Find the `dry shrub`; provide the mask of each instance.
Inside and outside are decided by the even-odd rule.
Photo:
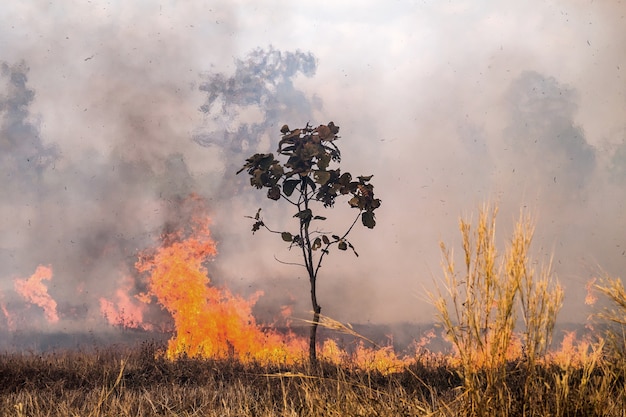
[[[514,405],[512,391],[518,388],[507,385],[511,361],[517,360],[524,371],[522,413],[531,405],[538,359],[544,355],[550,343],[557,313],[562,304],[563,290],[552,278],[549,265],[538,272],[533,268],[529,253],[534,227],[527,216],[521,215],[503,257],[499,257],[496,242],[496,223],[497,207],[484,206],[480,211],[476,225],[461,218],[459,226],[461,232],[464,262],[460,271],[456,267],[453,251],[442,243],[444,281],[443,290],[438,285],[436,293],[430,295],[440,321],[457,354],[459,371],[463,379],[463,406],[469,415],[508,415]],[[518,317],[522,323],[522,328],[516,339]],[[516,340],[521,341],[521,349],[512,349],[516,344]]]

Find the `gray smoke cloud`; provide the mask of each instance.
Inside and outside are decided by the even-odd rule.
[[[244,59],[236,59],[234,74],[214,73],[204,74],[198,88],[207,97],[199,109],[205,117],[201,127],[197,128],[192,139],[201,146],[214,149],[219,155],[224,164],[223,188],[232,189],[241,183],[242,178],[237,178],[232,174],[238,171],[247,157],[257,152],[269,152],[274,150],[276,143],[276,131],[288,120],[304,124],[310,120],[314,109],[321,107],[321,100],[314,96],[309,98],[294,86],[293,79],[299,75],[314,77],[317,63],[313,54],[299,51],[291,52],[283,52],[270,46],[268,49],[258,48],[248,53]]]
[[[0,72],[6,93],[0,100],[0,110],[3,116],[0,128],[1,162],[2,176],[6,185],[5,191],[9,200],[24,197],[24,191],[33,191],[43,180],[42,175],[58,158],[58,153],[54,147],[43,143],[40,138],[38,126],[30,118],[29,107],[34,98],[34,91],[27,86],[27,70],[26,63],[22,63],[11,65],[2,62]]]
[[[293,78],[300,73],[307,77],[315,75],[316,63],[314,54],[301,52],[282,52],[271,47],[267,50],[258,48],[247,55],[246,59],[235,59],[235,73],[231,76],[220,73],[206,75],[199,87],[207,96],[205,103],[199,109],[213,121],[224,125],[223,130],[196,134],[193,139],[202,146],[217,145],[223,150],[239,157],[246,152],[257,149],[263,136],[273,137],[277,126],[281,123],[280,118],[294,119],[300,123],[312,114],[312,104],[308,98],[293,85]],[[241,113],[251,109],[260,113],[260,120],[249,122],[236,120]],[[229,129],[236,125],[235,132]]]
[[[50,296],[56,300],[63,328],[89,328],[103,325],[98,301],[100,297],[110,297],[125,274],[132,274],[137,251],[154,243],[168,219],[168,206],[190,193],[192,181],[181,155],[176,153],[157,154],[152,147],[146,147],[146,153],[137,152],[137,140],[129,147],[117,143],[108,159],[90,152],[80,155],[77,161],[65,160],[56,147],[44,144],[41,139],[40,130],[30,119],[29,106],[35,95],[34,90],[28,87],[28,70],[25,64],[13,65],[4,64],[3,69],[8,81],[7,96],[2,106],[3,174],[5,179],[3,239],[3,301],[8,304],[5,315],[7,322],[13,322],[13,327],[31,321],[36,309],[12,311],[19,299],[13,291],[13,278],[24,279],[31,275],[39,264],[52,266],[53,279],[49,286]],[[149,136],[153,140],[159,140],[159,133],[144,131],[153,128],[128,111],[127,133]],[[137,293],[144,289],[137,280],[138,287],[128,289]],[[25,311],[31,315],[20,316]]]
[[[516,158],[512,167],[528,182],[545,191],[545,196],[551,204],[567,204],[585,199],[585,193],[596,168],[596,152],[594,147],[589,144],[582,129],[575,125],[574,118],[577,102],[574,90],[560,85],[556,79],[533,72],[526,72],[513,82],[508,93],[511,119],[510,125],[504,130],[504,136],[510,144],[510,151]]]
[[[185,5],[119,2],[2,4],[0,36],[7,41],[0,57],[0,173],[3,181],[0,205],[0,303],[28,318],[44,316],[15,293],[13,279],[29,277],[40,264],[53,266],[54,275],[48,290],[57,302],[63,328],[106,328],[97,299],[114,297],[125,276],[134,277],[127,291],[131,296],[146,289],[132,269],[138,252],[155,244],[160,234],[188,221],[181,202],[192,192],[206,198],[220,254],[208,265],[212,280],[244,295],[263,290],[256,312],[270,321],[284,304],[294,306],[294,316],[308,318],[308,284],[303,270],[274,261],[294,262],[298,257],[270,234],[251,235],[248,219],[260,207],[277,229],[290,227],[291,214],[248,186],[246,177],[233,175],[251,153],[275,151],[281,124],[295,126],[333,121],[341,128],[342,169],[357,174],[374,174],[373,182],[382,201],[375,230],[355,229],[351,237],[361,257],[337,253],[327,258],[320,276],[319,296],[324,313],[343,321],[362,322],[433,321],[433,310],[423,296],[440,277],[439,240],[459,249],[458,217],[474,214],[485,200],[500,205],[498,231],[504,244],[521,207],[536,215],[537,225],[533,251],[538,263],[554,256],[554,270],[566,288],[565,320],[583,321],[589,312],[582,305],[586,282],[602,268],[619,277],[625,266],[626,136],[623,72],[626,67],[622,6],[616,1],[588,4],[581,2],[454,2],[392,3],[373,1],[362,7],[327,2],[275,3],[261,8],[256,2],[189,2]],[[349,209],[338,203],[326,228],[339,231],[353,217]],[[148,317],[156,323],[168,317],[154,305]]]
[[[14,65],[3,64],[3,73],[7,80],[7,95],[2,104],[3,172],[8,186],[5,193],[7,214],[14,214],[17,207],[29,207],[28,215],[14,226],[5,225],[3,276],[25,279],[40,265],[51,265],[54,275],[48,293],[56,300],[63,329],[107,328],[98,306],[101,297],[115,301],[115,293],[126,275],[134,278],[125,288],[131,298],[147,289],[144,281],[133,268],[139,252],[158,244],[159,235],[189,225],[192,214],[186,211],[184,201],[191,193],[197,193],[212,201],[215,215],[222,220],[212,230],[219,241],[224,236],[220,249],[226,252],[224,261],[216,263],[212,270],[212,280],[219,285],[229,285],[228,262],[237,262],[228,253],[241,257],[238,240],[230,241],[224,224],[244,224],[244,215],[253,209],[233,211],[233,193],[242,194],[241,181],[235,181],[234,173],[252,150],[267,151],[271,145],[269,138],[280,118],[287,119],[287,113],[305,118],[311,105],[290,81],[299,72],[311,77],[316,69],[313,54],[282,52],[271,47],[252,51],[247,57],[235,61],[235,76],[229,78],[221,74],[207,74],[198,89],[207,95],[207,103],[199,107],[198,112],[207,114],[206,120],[184,138],[168,125],[170,121],[158,118],[180,99],[175,89],[159,85],[151,98],[143,94],[145,81],[130,67],[120,79],[98,92],[99,102],[106,103],[111,97],[112,103],[102,108],[105,116],[115,118],[108,155],[89,148],[65,160],[56,146],[43,144],[39,127],[32,122],[29,107],[36,93],[28,85],[28,69],[25,63]],[[5,324],[26,323],[39,309],[30,307],[14,293],[12,278],[3,281],[3,304],[6,309]],[[186,150],[198,148],[194,141],[201,146],[212,148],[223,162],[218,168],[191,174],[185,155]],[[214,118],[209,114],[217,99],[221,101],[220,118],[230,117],[227,126],[204,133]],[[145,319],[150,324],[169,323],[168,316],[153,305],[147,312]],[[247,123],[236,120],[236,116],[252,109],[262,113],[260,121]],[[266,318],[278,314],[283,304],[267,305]],[[233,286],[248,295],[264,286],[258,285],[238,288],[235,282]],[[240,197],[254,206],[261,198],[252,194]],[[124,84],[123,101],[112,96],[122,92],[119,84]],[[19,245],[10,240],[17,235],[22,236]],[[263,135],[269,139],[264,145],[257,139]],[[37,320],[38,326],[44,327],[44,320]],[[229,126],[236,126],[236,132],[228,131]]]

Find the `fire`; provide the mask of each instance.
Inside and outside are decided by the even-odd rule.
[[[388,374],[401,371],[413,362],[412,358],[403,358],[398,356],[391,346],[388,346],[373,348],[366,347],[362,342],[357,347],[352,359],[359,368],[371,371],[377,371],[384,374]]]
[[[603,343],[595,344],[587,337],[578,339],[575,331],[568,331],[564,336],[559,350],[550,352],[548,358],[549,363],[555,364],[564,369],[572,367],[581,367],[594,361],[602,354],[602,347]]]
[[[140,328],[148,331],[153,329],[153,326],[144,322],[143,316],[146,305],[144,300],[139,300],[137,296],[133,298],[129,294],[133,286],[133,281],[131,277],[127,276],[122,280],[120,287],[116,291],[114,302],[103,297],[99,299],[101,314],[107,319],[109,323],[115,326],[119,326],[125,328]]]
[[[59,321],[59,317],[57,313],[57,303],[48,293],[48,288],[41,282],[44,280],[52,280],[52,270],[50,266],[39,266],[31,277],[27,279],[16,279],[14,285],[16,292],[29,302],[43,308],[47,320],[51,323],[55,323]]]
[[[251,311],[263,292],[258,292],[247,298],[232,293],[228,288],[214,286],[209,277],[207,265],[217,254],[216,244],[211,235],[209,218],[206,214],[203,200],[195,194],[180,204],[181,227],[163,234],[157,247],[140,252],[135,268],[144,281],[146,292],[135,294],[137,279],[130,274],[121,279],[113,296],[99,298],[100,312],[111,325],[127,328],[139,328],[150,331],[160,324],[145,321],[150,302],[158,304],[170,315],[174,326],[174,333],[168,344],[165,356],[172,360],[182,356],[218,359],[235,359],[244,363],[275,364],[287,365],[306,362],[309,341],[290,332],[280,333],[267,325],[260,326]],[[396,356],[391,348],[367,348],[362,343],[356,346],[352,354],[341,348],[332,340],[326,340],[318,348],[323,359],[336,364],[351,364],[364,369],[377,370],[386,373],[399,370],[406,361]],[[293,311],[292,306],[287,305],[280,310],[281,319],[288,323]],[[51,274],[45,275],[45,270],[38,271],[40,279],[50,279]]]
[[[302,362],[306,359],[307,341],[289,334],[282,335],[270,330],[261,330],[252,313],[252,308],[262,293],[258,292],[247,299],[234,294],[227,289],[212,286],[205,263],[216,255],[216,246],[209,229],[210,220],[205,217],[196,217],[187,236],[181,230],[163,237],[163,245],[151,253],[144,253],[136,264],[137,271],[148,275],[148,291],[143,297],[154,297],[160,305],[170,313],[175,323],[175,335],[168,343],[167,358],[174,359],[181,356],[215,358],[235,358],[243,362],[253,361],[263,364],[290,364]],[[383,373],[395,372],[408,365],[409,361],[396,355],[392,348],[367,348],[360,342],[352,356],[338,346],[333,340],[326,340],[320,348],[320,357],[332,363],[341,364],[351,363],[362,369],[377,370]],[[284,318],[291,314],[291,307],[285,307],[281,312]]]
[[[492,331],[487,333],[483,342],[479,346],[476,341],[474,346],[461,346],[462,353],[457,345],[452,345],[452,353],[447,360],[451,366],[461,366],[464,364],[475,369],[501,367],[506,361],[516,361],[523,357],[524,351],[522,335],[517,333],[513,333],[507,346],[498,345],[498,333]],[[448,336],[444,334],[443,338],[450,341]]]
[[[12,316],[8,310],[3,300],[2,293],[0,293],[0,309],[3,313],[6,320],[6,322],[8,330],[13,331],[15,330],[15,324]]]
[[[594,292],[594,286],[597,280],[596,278],[592,278],[592,279],[588,281],[585,287],[586,289],[585,305],[593,305],[598,301],[598,297],[597,296]]]
[[[175,325],[175,334],[168,344],[167,357],[172,359],[180,356],[216,358],[236,358],[242,361],[275,362],[294,362],[301,359],[303,350],[301,344],[293,338],[285,337],[273,332],[261,330],[252,314],[252,308],[260,296],[260,292],[247,299],[231,293],[228,289],[211,286],[207,269],[204,264],[216,255],[216,246],[209,229],[210,220],[205,217],[195,217],[187,237],[183,231],[167,234],[163,239],[163,245],[151,253],[144,253],[136,264],[137,271],[148,275],[148,292],[143,296],[154,297],[161,306],[171,314]]]

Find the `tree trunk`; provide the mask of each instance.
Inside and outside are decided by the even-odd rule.
[[[316,334],[320,318],[321,308],[317,303],[316,294],[316,282],[315,277],[310,278],[311,288],[311,298],[313,310],[313,319],[311,323],[310,333],[309,354],[309,360],[311,365],[317,365],[316,346]]]
[[[309,230],[310,218],[304,219],[301,218],[300,225],[300,235],[303,241],[302,249],[306,267],[309,277],[311,292],[311,299],[313,311],[313,319],[311,323],[309,347],[309,361],[312,366],[317,365],[316,344],[316,335],[320,317],[321,307],[317,304],[316,289],[316,272],[313,263],[313,252]],[[301,180],[301,193],[303,197],[304,210],[309,210],[308,184],[305,176]],[[302,209],[298,204],[298,208],[301,213]]]

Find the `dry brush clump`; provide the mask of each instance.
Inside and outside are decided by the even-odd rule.
[[[529,254],[534,228],[528,216],[522,216],[516,225],[512,236],[502,257],[498,252],[496,238],[496,223],[497,207],[484,206],[480,211],[476,225],[462,218],[459,224],[462,240],[462,265],[458,269],[453,251],[442,242],[444,285],[430,296],[437,311],[437,316],[456,352],[464,389],[464,405],[471,415],[503,415],[514,407],[515,390],[521,390],[522,413],[531,402],[536,389],[538,363],[549,347],[557,313],[561,306],[564,292],[558,283],[553,282],[549,266],[538,271],[533,268]],[[514,372],[523,374],[522,387],[512,387],[506,383]],[[520,320],[523,326],[522,331],[516,332]]]
[[[462,387],[452,402],[445,403],[451,415],[486,416],[623,416],[626,408],[626,364],[624,328],[626,321],[626,293],[620,280],[606,279],[596,285],[596,289],[610,300],[610,306],[595,316],[602,322],[603,333],[577,340],[574,332],[566,335],[559,350],[550,350],[552,335],[565,292],[551,274],[551,260],[543,267],[535,268],[529,252],[535,227],[529,217],[522,215],[515,225],[512,235],[502,254],[498,252],[496,242],[496,207],[485,206],[480,212],[476,223],[460,220],[463,265],[458,269],[453,251],[442,243],[444,285],[430,295],[447,338],[452,344],[455,353],[449,358],[462,381]]]
[[[602,297],[604,302],[597,312],[592,316],[594,320],[600,323],[601,333],[608,342],[608,347],[614,361],[621,362],[626,362],[626,290],[621,279],[612,277],[605,273],[602,278],[596,279],[591,282],[591,291],[597,291]],[[587,303],[594,304],[599,298],[592,293],[588,298]]]

